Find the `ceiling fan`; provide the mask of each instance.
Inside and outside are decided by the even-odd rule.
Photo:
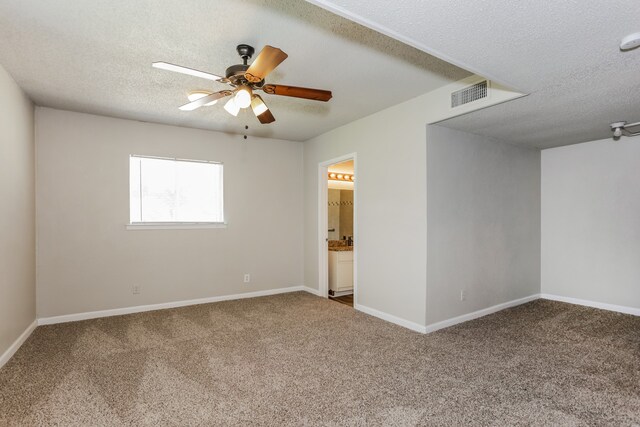
[[[252,57],[255,51],[253,47],[246,44],[239,44],[236,49],[244,63],[228,67],[224,77],[193,69],[164,62],[153,62],[152,67],[180,73],[228,84],[232,88],[216,92],[202,91],[191,92],[188,97],[190,102],[178,108],[184,111],[191,111],[203,106],[213,105],[225,97],[230,97],[223,108],[235,117],[241,109],[251,107],[258,120],[263,124],[273,123],[275,119],[260,95],[254,92],[261,91],[267,94],[293,97],[328,102],[332,97],[331,91],[265,83],[266,76],[289,56],[280,49],[268,45],[263,48],[250,66],[247,61]]]

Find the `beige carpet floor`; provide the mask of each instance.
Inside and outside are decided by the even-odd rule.
[[[356,311],[344,305],[303,293],[295,293],[39,327],[0,373],[0,425],[154,426],[283,425],[309,426],[316,425],[444,425],[640,425],[640,317],[540,300],[424,336]]]

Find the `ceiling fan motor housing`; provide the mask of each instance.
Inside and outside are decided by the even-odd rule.
[[[252,46],[245,44],[239,44],[236,49],[238,53],[243,60],[243,64],[232,65],[226,69],[226,77],[232,85],[236,86],[243,85],[247,85],[253,88],[264,86],[264,80],[254,83],[249,82],[245,77],[245,73],[249,67],[247,62],[254,54],[255,50]]]
[[[236,80],[240,78],[244,78],[244,74],[249,67],[249,65],[241,64],[237,64],[231,66],[226,69],[226,78],[235,84],[237,83],[233,80]]]
[[[246,79],[245,74],[250,65],[240,64],[230,66],[226,70],[226,78],[231,85],[236,86],[245,85],[249,86],[253,88],[259,88],[263,86],[265,82],[262,80],[256,83],[250,82]]]

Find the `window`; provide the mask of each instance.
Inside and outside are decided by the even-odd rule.
[[[223,196],[223,165],[218,162],[150,157],[131,155],[130,160],[130,225],[203,224],[224,223]]]

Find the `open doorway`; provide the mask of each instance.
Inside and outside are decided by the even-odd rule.
[[[320,207],[319,211],[320,263],[320,287],[321,293],[334,301],[353,307],[356,300],[356,270],[355,266],[357,246],[356,233],[356,179],[355,154],[320,163]]]

